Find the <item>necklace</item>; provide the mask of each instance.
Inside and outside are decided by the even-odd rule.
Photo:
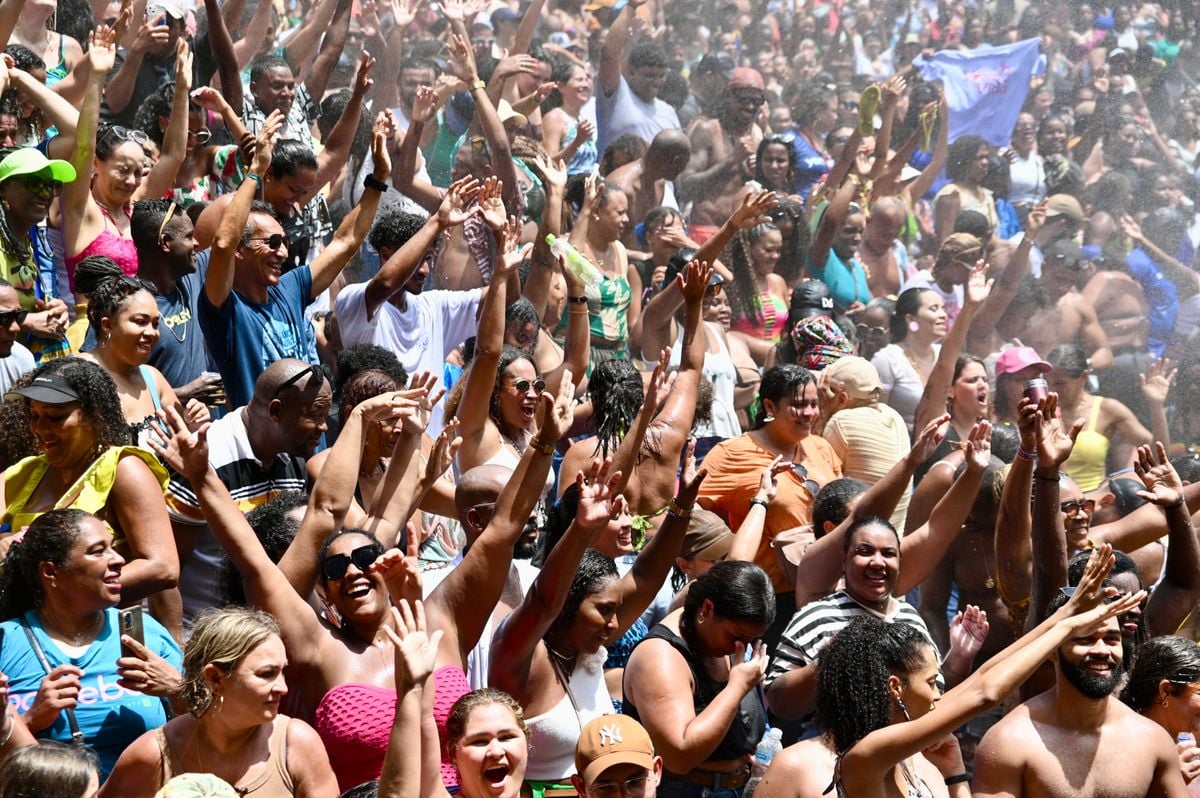
[[[995,589],[997,584],[988,561],[988,557],[986,556],[978,536],[973,536],[974,545],[978,558],[984,569],[986,577],[984,581],[984,585],[986,589],[991,590]],[[983,533],[975,533],[980,535]]]
[[[909,343],[904,340],[902,347],[908,360],[914,369],[919,375],[923,368],[931,368],[936,362],[936,355],[932,356],[928,362],[922,363],[916,358]]]
[[[182,336],[176,333],[173,327],[163,318],[163,325],[180,344],[184,343],[187,338],[189,330],[189,324],[191,319],[190,308],[186,292],[182,283],[175,285],[181,299],[181,303],[185,312],[180,314],[182,320],[179,326],[183,328]]]
[[[62,640],[72,646],[76,647],[85,645],[85,639],[91,637],[98,633],[99,627],[103,622],[104,613],[98,613],[96,618],[89,627],[73,636],[67,634],[50,621],[48,616],[43,612],[39,614],[44,626],[55,634]]]

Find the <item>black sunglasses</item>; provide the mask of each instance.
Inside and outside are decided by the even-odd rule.
[[[328,556],[321,561],[321,572],[326,580],[341,580],[347,572],[350,564],[353,563],[359,571],[365,573],[384,551],[383,546],[377,543],[373,543],[353,549],[349,554],[340,554]]]
[[[820,485],[814,480],[808,477],[807,469],[803,464],[797,463],[792,463],[792,469],[794,473],[801,481],[804,486],[814,498],[820,490]]]
[[[29,311],[21,309],[12,311],[0,312],[0,328],[8,328],[14,323],[19,325],[24,322],[28,315]]]
[[[524,394],[532,387],[537,394],[541,394],[545,390],[546,384],[544,380],[540,378],[532,381],[524,379],[514,382],[514,388],[520,393]]]
[[[33,175],[26,175],[15,178],[25,189],[28,192],[36,197],[47,198],[60,195],[63,188],[63,183],[53,180],[49,180]]]
[[[296,384],[307,375],[311,375],[316,381],[318,388],[325,382],[328,377],[323,367],[318,365],[311,365],[290,377],[277,387],[271,396],[271,400],[275,399],[286,389]]]
[[[287,237],[283,234],[277,233],[269,236],[259,237],[249,237],[244,239],[244,243],[256,241],[265,241],[269,249],[276,250],[282,245],[287,244]]]

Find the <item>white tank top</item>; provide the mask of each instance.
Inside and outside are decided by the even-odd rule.
[[[597,654],[579,660],[572,673],[563,698],[549,711],[526,720],[529,731],[529,757],[525,780],[552,782],[566,782],[575,771],[575,749],[583,727],[594,718],[613,713],[614,709],[604,677],[603,664],[609,655],[603,646]]]

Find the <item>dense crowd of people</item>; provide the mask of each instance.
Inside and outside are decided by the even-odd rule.
[[[163,796],[734,798],[1200,795],[1200,542],[1192,517],[1200,502],[1200,57],[1197,3],[796,0],[0,0],[0,796],[51,798]]]

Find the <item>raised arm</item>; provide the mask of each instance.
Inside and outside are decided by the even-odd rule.
[[[1030,597],[1032,581],[1032,518],[1031,507],[1035,459],[1037,455],[1037,406],[1023,398],[1020,408],[1018,420],[1020,439],[1017,455],[1006,478],[997,515],[995,531],[995,552],[997,592],[1011,613]]]
[[[377,187],[365,186],[364,191],[358,202],[342,222],[329,245],[315,258],[310,267],[312,280],[311,298],[315,299],[331,285],[354,254],[358,252],[371,228],[382,193]],[[391,174],[391,163],[387,145],[392,129],[391,115],[381,111],[376,118],[372,134],[373,179],[386,186]]]
[[[171,108],[171,115],[164,136],[162,153],[134,196],[135,200],[160,197],[172,187],[186,154],[188,130],[188,105],[190,98],[193,56],[185,38],[179,38],[176,52],[175,91]]]
[[[59,134],[48,141],[49,157],[69,159],[75,146],[80,112],[76,107],[28,73],[15,67],[10,62],[7,69],[10,88],[15,86],[44,113],[48,121],[55,126]],[[11,57],[5,56],[5,61],[9,62]]]
[[[283,54],[299,80],[304,79],[309,68],[313,63],[313,57],[322,38],[330,29],[331,22],[340,0],[317,0],[310,10],[310,17],[295,34],[289,37]],[[319,102],[320,98],[314,96],[313,100]]]
[[[822,217],[810,251],[810,262],[818,268],[822,268],[826,265],[833,242],[846,216],[850,204],[857,192],[857,176],[852,176],[844,181],[834,192]]]
[[[566,532],[550,553],[537,577],[521,603],[500,626],[493,639],[491,650],[490,684],[511,694],[520,701],[529,694],[529,679],[533,657],[537,646],[562,610],[582,557],[595,535],[606,527],[610,519],[617,517],[624,507],[624,499],[614,490],[620,475],[609,471],[607,462],[595,461],[587,475],[581,472],[576,479],[580,494],[576,517]]]
[[[532,304],[540,319],[545,315],[554,275],[559,267],[545,240],[547,235],[561,236],[563,231],[563,203],[567,179],[566,162],[561,159],[549,160],[540,156],[529,164],[542,181],[546,199],[544,209],[540,219],[531,259],[531,268],[522,290],[523,295]],[[576,291],[575,295],[581,295],[582,291]]]
[[[1170,635],[1176,632],[1200,599],[1200,546],[1183,495],[1183,483],[1168,458],[1165,444],[1158,440],[1153,447],[1146,445],[1138,447],[1134,468],[1145,487],[1138,495],[1157,507],[1166,515],[1168,533],[1166,560],[1162,579],[1153,590],[1145,611],[1147,629],[1149,636]]]
[[[602,46],[597,82],[599,90],[609,97],[617,90],[621,76],[625,48],[630,39],[638,9],[646,0],[630,0],[615,18]]]
[[[944,93],[939,90],[939,97],[937,108],[938,130],[930,163],[921,171],[920,175],[907,186],[905,191],[910,209],[914,206],[916,201],[927,193],[941,174],[947,158],[949,138],[949,112]]]
[[[485,90],[475,89],[480,83],[473,50],[465,36],[455,35],[450,42],[451,70],[463,83],[471,88],[471,94],[475,101],[475,116],[487,145],[494,174],[501,182],[504,189],[503,195],[505,206],[512,213],[520,204],[520,189],[508,135],[493,103]]]
[[[230,106],[241,109],[244,102],[244,90],[241,82],[234,45],[227,23],[218,0],[203,0],[208,26],[208,41],[212,56],[216,64],[222,95]],[[242,11],[237,11],[239,19]]]
[[[258,53],[271,26],[273,10],[273,4],[259,0],[249,21],[241,32],[241,36],[234,44],[234,51],[237,69],[241,70],[246,68]],[[231,23],[236,26],[241,26],[241,14],[235,17],[231,14],[231,19],[225,21],[227,25]],[[274,41],[267,43],[273,48]],[[225,78],[220,78],[223,85]]]
[[[207,300],[217,309],[223,306],[233,289],[235,265],[234,259],[236,250],[240,245],[251,206],[270,164],[273,138],[283,124],[284,118],[277,109],[266,119],[256,139],[254,159],[250,169],[221,218],[215,233],[204,288]]]
[[[88,217],[99,217],[91,196],[91,185],[102,92],[115,59],[116,48],[113,30],[101,25],[91,35],[90,46],[86,58],[90,69],[86,92],[80,112],[75,144],[70,160],[76,171],[77,179],[64,185],[60,205],[63,216],[63,234],[67,253],[78,253],[89,241],[83,239],[83,226]]]
[[[328,27],[321,31],[322,38],[319,51],[312,63],[305,80],[305,86],[309,95],[318,104],[324,96],[334,68],[343,52],[349,29],[352,5],[351,0],[337,0],[334,13]],[[370,55],[365,50],[362,54],[362,60],[370,59]],[[354,126],[357,127],[357,116]]]
[[[439,101],[436,93],[431,87],[419,87],[414,101],[409,125],[395,154],[395,175],[393,185],[396,189],[414,201],[431,214],[437,214],[442,198],[437,189],[427,181],[416,177],[418,166],[418,156],[425,125],[433,119]]]
[[[376,60],[364,52],[359,63],[351,95],[337,122],[331,130],[324,147],[317,157],[318,168],[316,178],[311,189],[299,202],[306,203],[316,196],[327,183],[336,179],[347,162],[363,111],[365,97],[373,83],[370,74]],[[386,145],[394,134],[395,122],[388,111],[389,124],[387,128],[384,151],[389,157],[388,167],[390,176],[390,154]],[[380,124],[377,115],[376,124]],[[348,179],[354,179],[352,174]]]

